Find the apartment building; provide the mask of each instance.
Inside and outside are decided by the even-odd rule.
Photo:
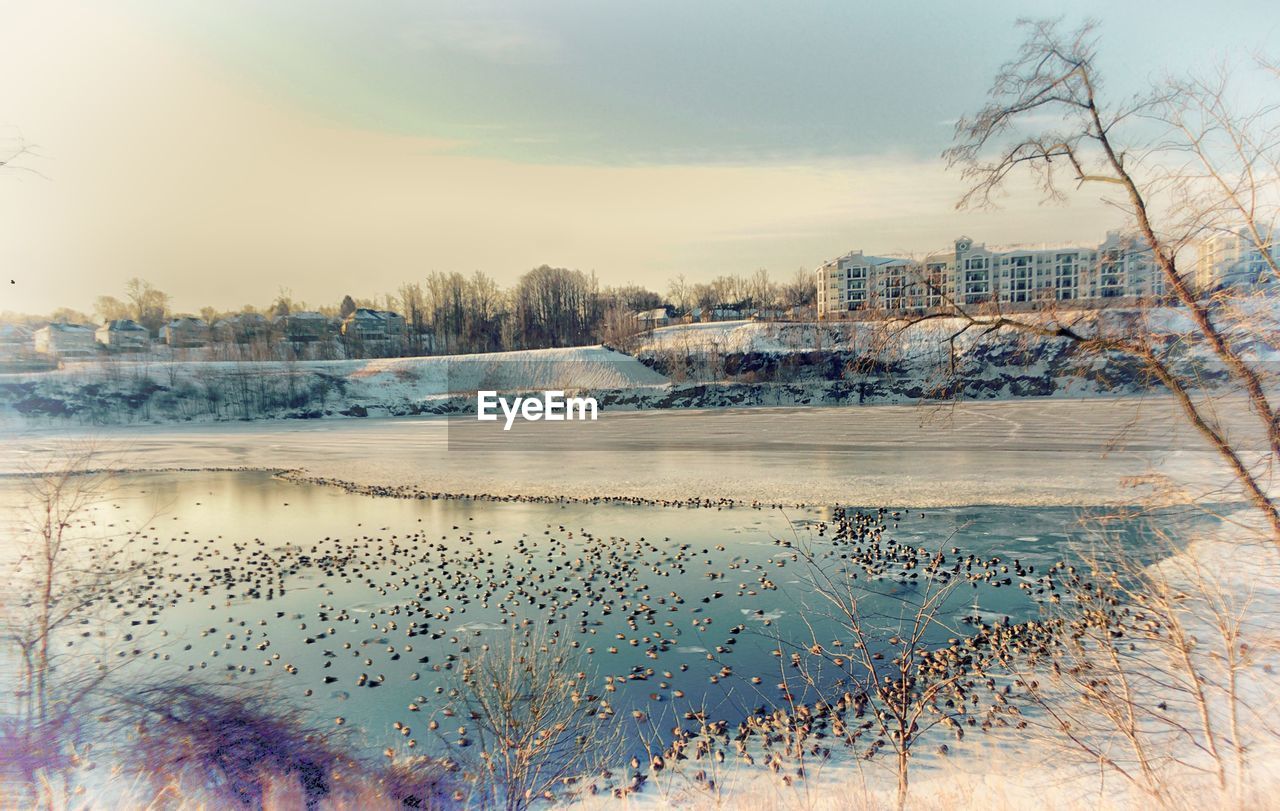
[[[1147,249],[1135,240],[1118,233],[1111,233],[1097,246],[988,247],[963,236],[955,241],[951,250],[917,259],[868,255],[859,250],[825,263],[818,270],[818,318],[834,318],[860,311],[927,311],[948,308],[1001,304],[1015,309],[1045,306],[1054,302],[1076,302],[1080,306],[1096,306],[1107,300],[1149,301],[1160,298],[1164,292],[1160,277]]]
[[[1197,243],[1198,255],[1194,273],[1194,283],[1197,290],[1206,293],[1227,288],[1252,287],[1276,281],[1273,264],[1280,266],[1280,240],[1273,235],[1260,234],[1257,238],[1243,228],[1235,232],[1215,233]],[[1264,252],[1264,247],[1270,256],[1270,262]]]

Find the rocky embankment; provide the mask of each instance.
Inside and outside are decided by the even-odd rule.
[[[1122,356],[1105,357],[1084,353],[1071,341],[1002,334],[954,345],[944,340],[915,335],[891,345],[873,345],[840,326],[744,324],[671,328],[623,353],[600,346],[474,356],[302,362],[81,363],[43,374],[0,375],[0,418],[11,425],[110,424],[474,414],[477,387],[519,394],[557,388],[596,398],[602,410],[692,409],[761,406],[821,406],[1131,394],[1157,388],[1138,362]],[[1195,351],[1171,342],[1169,361],[1211,387],[1222,379]]]

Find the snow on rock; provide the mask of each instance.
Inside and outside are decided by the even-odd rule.
[[[666,378],[630,356],[599,346],[469,355],[360,360],[272,361],[201,361],[107,360],[71,363],[54,372],[0,375],[0,405],[10,418],[75,420],[90,423],[198,421],[284,417],[365,416],[372,411],[394,415],[447,410],[451,396],[483,389],[513,392],[562,389],[569,391],[632,389],[666,385]]]
[[[481,388],[521,394],[556,388],[596,397],[602,408],[616,411],[757,406],[885,404],[951,400],[1002,400],[1032,397],[1086,397],[1143,393],[1157,387],[1138,359],[1118,354],[1102,356],[1083,350],[1077,341],[1010,330],[966,329],[961,319],[941,318],[911,325],[886,321],[799,323],[735,321],[665,327],[629,341],[630,355],[602,346],[419,358],[313,361],[225,361],[105,360],[69,364],[54,372],[0,375],[0,420],[29,424],[74,422],[88,424],[456,414],[475,409],[473,392]],[[1021,318],[1053,318],[1079,332],[1139,330],[1153,337],[1171,367],[1209,389],[1230,381],[1203,344],[1186,338],[1187,318],[1181,310],[1158,309],[1017,315]],[[1280,349],[1248,330],[1233,335],[1233,345],[1255,362],[1280,360]]]
[[[761,322],[745,320],[679,325],[657,328],[640,340],[634,354],[641,358],[663,354],[705,352],[751,354],[785,354],[817,351],[871,353],[904,359],[931,358],[951,351],[950,337],[958,334],[954,347],[961,354],[993,340],[976,327],[962,332],[967,322],[957,317],[932,319],[908,325],[905,321],[881,320],[814,322]],[[1140,326],[1154,335],[1185,335],[1195,330],[1185,309],[1165,307],[1143,309],[1116,309],[1008,314],[1022,321],[1066,325],[1086,335],[1097,329],[1114,334]],[[1261,317],[1272,323],[1276,317],[1274,304],[1268,299],[1218,317],[1220,324],[1236,322],[1245,327]],[[1246,340],[1245,351],[1260,360],[1280,360],[1280,349],[1261,340]],[[1014,331],[1004,329],[994,340],[1008,342]]]

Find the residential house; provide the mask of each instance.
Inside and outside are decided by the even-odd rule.
[[[639,328],[648,330],[657,327],[670,325],[670,317],[666,308],[656,308],[650,310],[640,311],[633,314],[633,318]]]
[[[36,352],[58,358],[78,358],[93,357],[98,353],[94,327],[86,325],[55,322],[36,330],[33,336],[34,348]]]
[[[340,331],[344,338],[366,344],[377,344],[398,343],[403,340],[405,333],[405,319],[395,312],[365,308],[357,308],[341,322]]]
[[[150,348],[151,340],[150,330],[130,319],[117,319],[105,323],[95,331],[96,342],[113,351],[130,352],[145,351]]]
[[[711,308],[695,307],[690,310],[688,317],[688,321],[693,323],[735,320],[743,319],[740,309],[722,306]]]
[[[300,311],[277,317],[274,322],[283,340],[289,343],[312,343],[324,340],[330,336],[331,332],[330,319],[318,312],[310,311]]]
[[[26,351],[30,351],[32,347],[33,335],[31,330],[23,325],[6,323],[0,325],[0,352],[8,356]]]
[[[180,316],[170,320],[161,329],[161,336],[164,342],[171,348],[196,348],[205,346],[209,339],[209,327],[202,319],[191,316]]]
[[[264,316],[253,312],[248,312],[230,316],[216,322],[213,326],[212,334],[215,340],[221,343],[234,344],[249,344],[269,337],[271,332],[271,324]]]

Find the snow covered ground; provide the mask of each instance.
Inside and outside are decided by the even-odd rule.
[[[0,375],[0,419],[12,422],[92,423],[177,422],[384,414],[412,414],[443,407],[450,394],[484,389],[530,391],[551,389],[640,391],[667,383],[667,379],[630,356],[599,346],[468,355],[361,360],[301,361],[157,361],[110,359],[71,363],[54,372]]]
[[[592,395],[608,410],[675,409],[905,403],[931,399],[1001,400],[1031,397],[1073,397],[1140,393],[1152,387],[1151,377],[1133,358],[1091,356],[1067,338],[1031,338],[1020,332],[961,331],[961,320],[939,319],[909,327],[881,322],[801,323],[726,322],[665,327],[638,338],[628,355],[600,346],[470,355],[368,360],[300,361],[181,361],[108,359],[69,364],[54,372],[0,375],[0,426],[196,422],[293,418],[402,416],[461,412],[475,406],[468,393],[482,388],[525,393],[557,388]],[[1156,334],[1183,330],[1185,316],[1177,310],[1117,311],[1057,315],[1079,332],[1129,330],[1138,322]],[[1221,370],[1195,341],[1170,340],[1166,362],[1210,388],[1222,382]],[[1233,336],[1234,345],[1254,361],[1280,361],[1280,352],[1261,334],[1245,331]]]
[[[666,383],[666,379],[629,356],[598,346],[483,354],[351,360],[273,361],[180,361],[113,359],[68,362],[56,372],[3,375],[4,383],[63,381],[85,384],[144,379],[165,385],[199,384],[213,376],[250,373],[270,378],[326,375],[351,381],[353,396],[360,396],[364,390],[375,391],[384,397],[410,400],[475,388],[477,384],[495,385],[498,389],[513,387],[546,388],[564,387],[619,388]]]

